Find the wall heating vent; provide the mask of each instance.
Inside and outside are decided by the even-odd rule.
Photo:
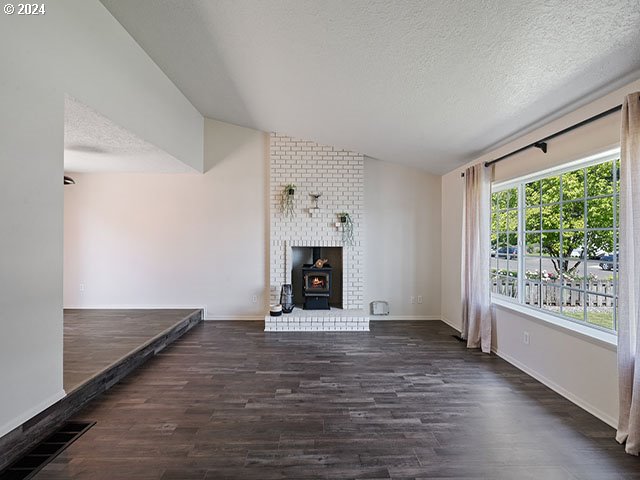
[[[370,311],[372,315],[389,315],[389,303],[385,301],[372,301],[370,304]]]
[[[47,437],[34,448],[21,458],[12,464],[0,473],[0,480],[25,480],[30,479],[51,461],[95,424],[95,422],[67,421],[59,429]]]

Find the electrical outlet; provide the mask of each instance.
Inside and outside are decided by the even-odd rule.
[[[423,297],[422,295],[418,295],[417,298],[417,302],[418,304],[422,304],[423,302]]]
[[[529,345],[530,343],[530,333],[527,331],[523,331],[523,342],[525,345]]]
[[[79,286],[79,290],[80,292],[84,292],[85,291],[85,287],[84,283],[80,283]]]
[[[257,295],[253,295],[252,298],[252,303],[257,303]]]
[[[416,302],[416,298],[415,296],[411,296],[410,298],[410,302],[411,304],[415,304]]]

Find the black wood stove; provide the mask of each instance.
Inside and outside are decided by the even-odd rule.
[[[304,264],[302,269],[303,281],[303,289],[304,303],[303,308],[306,310],[330,310],[329,302],[331,287],[331,273],[332,269],[330,265],[326,264],[321,268],[317,268],[312,264]],[[320,247],[313,247],[313,258],[314,264],[320,257]]]

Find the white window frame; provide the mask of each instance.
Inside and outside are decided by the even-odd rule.
[[[541,321],[555,325],[595,339],[610,345],[617,345],[617,331],[607,329],[565,316],[550,310],[523,303],[525,262],[524,248],[525,226],[525,184],[550,177],[562,175],[562,174],[620,158],[620,148],[618,147],[554,167],[506,181],[494,182],[491,187],[491,194],[510,189],[516,188],[518,197],[518,222],[517,243],[518,253],[517,257],[518,267],[517,287],[518,291],[517,298],[493,292],[491,294],[492,303],[502,307],[522,313]],[[617,285],[615,274],[617,270],[617,259],[615,253],[613,259],[614,285],[613,289],[614,303],[617,296]],[[613,210],[614,214],[614,231],[617,227],[617,203],[614,196],[620,192],[614,192]],[[618,249],[616,237],[614,233],[614,252]],[[614,306],[614,326],[617,327],[616,314]],[[584,267],[586,273],[587,263],[585,258]]]

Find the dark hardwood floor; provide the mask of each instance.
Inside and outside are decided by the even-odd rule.
[[[64,309],[64,353],[63,380],[65,391],[69,393],[122,358],[143,346],[155,337],[176,325],[193,312],[193,309],[170,309],[118,310]]]
[[[370,333],[264,333],[262,322],[204,322],[92,403],[76,417],[98,421],[94,427],[37,475],[36,479],[212,479],[347,478],[582,479],[608,480],[640,477],[640,459],[625,454],[613,438],[614,430],[497,357],[469,351],[450,336],[455,332],[441,322],[374,322]]]
[[[4,470],[49,435],[82,408],[202,321],[202,309],[134,310],[64,310],[64,361],[63,380],[66,396],[0,438],[0,477],[4,479],[13,473],[5,475]]]

